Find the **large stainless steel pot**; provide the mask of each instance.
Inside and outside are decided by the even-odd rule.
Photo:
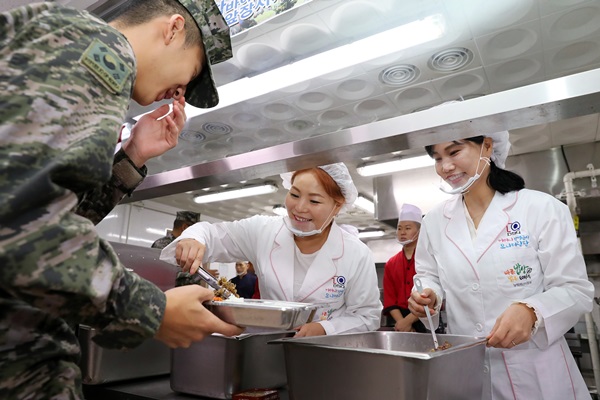
[[[372,399],[401,400],[451,400],[480,399],[483,385],[483,366],[485,350],[485,338],[450,335],[437,335],[440,343],[448,342],[453,346],[446,350],[432,352],[433,347],[431,334],[378,331],[374,332],[277,340],[284,348],[290,396],[293,400],[333,399],[356,400]]]
[[[97,334],[96,330],[87,326],[81,325],[78,328],[78,336],[82,353],[80,365],[83,383],[88,384],[97,384],[166,374],[170,373],[170,350],[166,345],[154,339],[150,339],[135,349],[124,351],[104,349],[97,345],[92,339]],[[124,266],[132,270],[142,277],[152,282],[164,291],[174,287],[177,267],[159,260],[160,250],[119,243],[111,243]]]

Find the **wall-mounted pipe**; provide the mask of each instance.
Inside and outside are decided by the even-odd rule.
[[[595,183],[595,176],[600,174],[600,169],[594,169],[592,164],[588,164],[588,169],[584,171],[568,172],[563,178],[565,188],[566,200],[572,216],[574,217],[578,214],[576,197],[573,188],[573,180],[583,178],[593,178],[591,182]],[[600,355],[596,335],[595,325],[593,320],[592,313],[586,313],[585,317],[586,329],[587,333],[595,385],[597,392],[600,392]],[[581,251],[581,242],[579,238],[579,246]]]
[[[588,164],[588,170],[583,171],[569,172],[563,177],[563,181],[565,189],[566,200],[572,215],[574,216],[577,215],[577,206],[576,199],[573,187],[573,180],[583,178],[594,178],[600,174],[600,169],[594,169],[592,164]]]

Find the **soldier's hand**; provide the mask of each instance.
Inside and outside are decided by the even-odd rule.
[[[177,146],[179,135],[186,121],[186,117],[184,109],[186,100],[182,97],[173,101],[173,107],[172,112],[165,116],[169,111],[169,105],[164,105],[149,113],[142,116],[137,123],[133,126],[130,137],[123,144],[123,149],[128,156],[136,166],[141,167],[150,159],[160,155]]]
[[[214,295],[213,291],[197,285],[189,285],[171,289],[165,292],[167,299],[163,320],[155,338],[162,341],[171,348],[182,347],[189,347],[194,341],[199,341],[213,333],[219,333],[228,336],[238,335],[244,332],[242,328],[224,322],[209,311],[201,303],[205,301],[212,300]]]

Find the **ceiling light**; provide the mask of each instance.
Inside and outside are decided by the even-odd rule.
[[[365,164],[361,166],[357,167],[357,172],[362,176],[372,176],[385,174],[430,166],[434,166],[434,160],[428,155],[424,155],[422,156],[396,159],[389,161],[378,163]]]
[[[153,234],[163,235],[163,236],[167,234],[167,229],[147,228],[146,227],[146,232]]]
[[[367,230],[365,231],[359,231],[358,236],[360,239],[367,238],[382,237],[386,233],[382,230]]]
[[[272,193],[276,192],[278,189],[276,185],[272,184],[264,184],[266,185],[248,187],[220,192],[212,193],[204,195],[199,195],[194,198],[194,202],[201,204],[218,201],[228,200],[237,198],[253,196]]]
[[[439,38],[445,34],[445,21],[443,15],[436,14],[385,31],[286,65],[252,77],[243,78],[219,87],[219,94],[220,102],[216,107],[209,109],[202,109],[186,104],[186,116],[190,118],[235,104],[325,75],[356,65],[372,61]]]
[[[280,205],[274,205],[272,209],[272,211],[276,214],[280,216],[286,216],[287,214],[287,210],[285,207],[285,206],[278,204]]]
[[[372,214],[374,214],[375,210],[374,202],[361,195],[358,195],[358,196],[354,204],[356,206]]]

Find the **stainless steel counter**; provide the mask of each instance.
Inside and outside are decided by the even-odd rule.
[[[188,400],[192,399],[201,400],[213,400],[209,398],[183,394],[172,391],[170,387],[170,379],[169,375],[157,377],[133,380],[100,385],[84,385],[84,395],[86,400],[104,400],[108,399],[113,400]],[[280,400],[289,400],[288,391],[280,388],[279,392]]]

